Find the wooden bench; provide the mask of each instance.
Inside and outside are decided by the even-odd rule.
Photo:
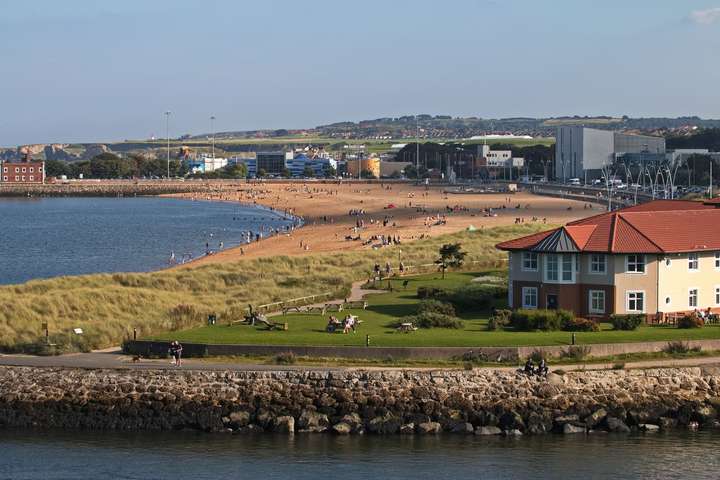
[[[329,303],[325,304],[325,311],[328,312],[339,312],[343,311],[343,304],[339,303]]]
[[[302,307],[298,306],[285,306],[287,307],[283,307],[282,312],[283,315],[285,315],[289,313],[290,311],[294,311],[298,313],[301,313],[302,311]]]
[[[326,310],[325,306],[309,306],[305,308],[305,313],[311,314],[316,313],[320,315],[325,315],[326,311]]]
[[[403,333],[409,333],[417,330],[417,326],[416,328],[412,323],[402,323],[397,327],[397,331]]]

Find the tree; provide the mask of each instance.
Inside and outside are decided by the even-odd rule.
[[[313,168],[308,165],[306,165],[303,170],[303,176],[307,178],[313,177],[315,176],[315,172]]]
[[[245,178],[247,175],[247,166],[243,163],[236,163],[234,164],[229,164],[225,166],[222,170],[223,176],[226,176],[230,178]]]
[[[446,268],[456,268],[462,265],[467,252],[462,251],[460,243],[456,243],[452,244],[444,244],[439,250],[440,257],[434,262],[439,265],[442,271],[442,277],[444,280]]]
[[[47,160],[45,163],[45,172],[48,177],[58,177],[62,175],[70,175],[70,169],[67,163],[63,161],[55,160]]]
[[[259,178],[263,178],[267,176],[267,173],[265,169],[261,168],[257,171],[257,177]]]
[[[285,178],[291,178],[292,176],[291,172],[287,167],[282,170],[282,176]]]
[[[336,176],[337,172],[335,168],[331,165],[327,165],[324,169],[324,176],[327,178],[332,178]]]

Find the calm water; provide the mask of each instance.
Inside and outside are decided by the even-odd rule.
[[[587,437],[550,435],[542,437],[513,439],[442,436],[437,438],[415,437],[334,437],[329,435],[259,436],[234,436],[182,433],[152,433],[134,434],[100,433],[24,432],[0,430],[0,479],[61,479],[84,478],[151,479],[308,479],[339,478],[345,480],[368,479],[458,479],[469,478],[492,479],[608,479],[631,478],[654,479],[678,478],[693,479],[718,479],[720,464],[717,448],[720,435],[703,432],[623,436],[602,434]]]
[[[225,248],[241,244],[245,232],[259,233],[264,225],[264,235],[269,234],[269,229],[282,228],[292,223],[279,213],[250,206],[175,199],[142,197],[138,198],[68,198],[0,199],[0,283],[17,283],[36,278],[103,272],[136,271],[150,271],[168,266],[173,251],[177,261],[206,254],[206,243],[212,251],[220,250],[220,241]]]

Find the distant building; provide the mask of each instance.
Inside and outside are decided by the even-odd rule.
[[[274,152],[257,152],[256,156],[255,169],[256,169],[255,174],[262,169],[267,175],[281,175],[286,167],[286,152],[280,151]],[[293,152],[289,152],[291,156]]]
[[[349,176],[357,178],[359,173],[364,172],[369,172],[376,178],[380,178],[381,170],[380,163],[381,165],[380,159],[376,157],[370,157],[357,160],[347,160],[347,172]],[[360,172],[357,171],[359,167]]]
[[[43,161],[32,161],[26,153],[23,161],[19,162],[6,162],[0,163],[0,183],[5,184],[41,184],[45,183],[45,166]]]
[[[401,174],[404,170],[404,169],[413,164],[410,162],[386,161],[380,161],[380,177],[390,177],[394,175]]]
[[[327,170],[332,169],[337,172],[337,162],[333,159],[329,157],[319,157],[311,158],[304,154],[299,154],[285,161],[285,165],[293,177],[301,177],[305,176],[305,170],[309,167],[313,172],[313,176],[318,177],[324,177]]]
[[[214,157],[204,154],[197,158],[189,161],[188,164],[189,170],[193,173],[209,173],[223,168],[228,165],[228,159],[219,157],[212,158]]]
[[[612,164],[619,155],[643,153],[664,155],[666,151],[665,138],[643,135],[628,134],[579,126],[562,126],[557,129],[556,137],[555,174],[556,179],[564,181],[570,178],[579,178],[587,180],[600,178],[604,167]]]

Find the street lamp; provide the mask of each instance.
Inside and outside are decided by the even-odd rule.
[[[171,112],[172,111],[167,111],[164,113],[166,117],[166,127],[167,149],[167,178],[169,181],[170,177],[170,147],[169,124],[169,119]]]
[[[215,136],[214,125],[214,121],[216,117],[213,115],[211,116],[210,117],[211,128],[212,140],[212,155],[213,161],[215,158]],[[214,169],[214,164],[213,167]]]

